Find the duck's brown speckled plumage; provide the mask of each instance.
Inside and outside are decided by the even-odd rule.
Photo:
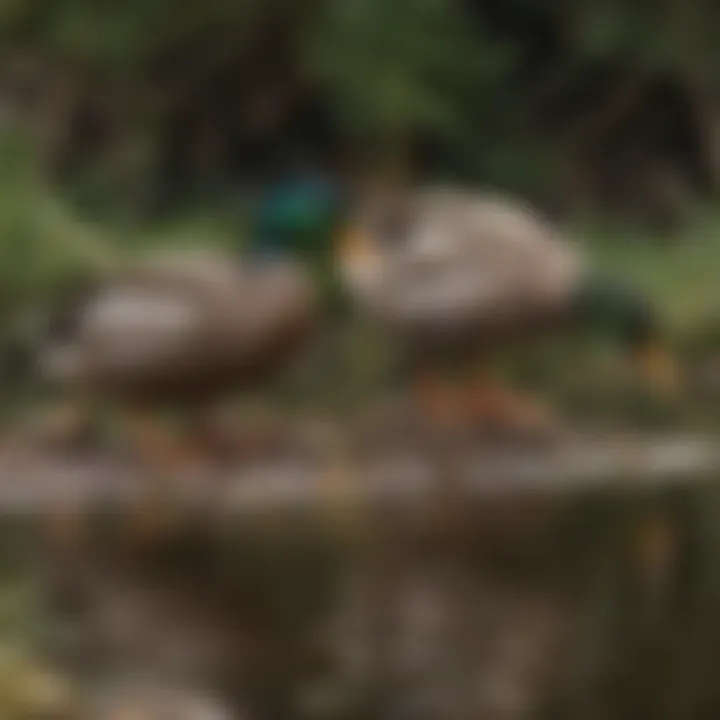
[[[493,375],[488,358],[508,343],[569,326],[579,319],[585,276],[584,264],[574,250],[551,226],[522,205],[499,197],[451,188],[435,187],[384,193],[360,206],[340,254],[341,263],[348,288],[360,308],[386,328],[399,343],[421,413],[444,425],[469,422],[470,426],[534,434],[554,425],[545,407],[511,391]]]
[[[359,210],[355,226],[369,244],[375,268],[349,281],[357,303],[417,350],[424,353],[461,352],[484,345],[494,347],[497,343],[563,322],[570,308],[569,303],[583,275],[582,262],[572,247],[554,229],[524,206],[493,196],[485,196],[454,189],[432,188],[374,199]]]
[[[225,253],[180,250],[157,254],[96,289],[75,309],[74,323],[61,346],[51,346],[46,362],[49,371],[61,378],[129,401],[189,403],[208,400],[237,388],[265,380],[289,362],[314,325],[316,304],[311,282],[299,265],[280,261],[257,267],[248,265]]]

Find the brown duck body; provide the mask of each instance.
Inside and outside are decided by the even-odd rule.
[[[414,356],[435,360],[488,351],[565,327],[573,320],[572,300],[584,275],[583,264],[571,245],[563,240],[550,226],[522,205],[492,196],[485,196],[454,189],[430,188],[372,201],[358,213],[359,234],[367,245],[356,273],[349,269],[349,283],[359,305],[383,324]]]
[[[76,310],[74,324],[64,342],[51,348],[45,362],[50,374],[88,389],[136,404],[160,403],[193,404],[213,400],[222,395],[267,380],[291,362],[314,327],[316,303],[309,277],[295,263],[280,261],[252,267],[229,255],[192,251],[179,251],[154,256],[96,290]]]

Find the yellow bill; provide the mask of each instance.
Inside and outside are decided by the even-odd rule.
[[[375,284],[381,275],[382,269],[382,260],[381,255],[369,237],[361,230],[355,227],[348,227],[341,234],[335,248],[335,263],[345,281],[349,286],[362,292]]]

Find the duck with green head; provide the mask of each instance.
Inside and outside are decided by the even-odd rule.
[[[636,291],[592,273],[575,247],[541,218],[522,205],[502,198],[449,188],[432,188],[385,193],[360,205],[348,226],[352,228],[340,249],[338,261],[356,306],[369,314],[399,340],[416,368],[416,380],[422,404],[430,413],[457,418],[459,414],[493,427],[545,429],[553,426],[546,408],[502,387],[489,371],[491,357],[510,342],[522,348],[532,337],[553,331],[579,329],[613,339],[631,358],[645,380],[659,393],[673,393],[677,388],[677,372],[653,306]],[[454,383],[459,365],[463,371],[464,382]]]
[[[341,203],[329,183],[297,176],[267,189],[257,207],[249,243],[237,254],[214,249],[178,248],[149,254],[53,309],[54,321],[42,341],[40,358],[45,377],[81,391],[84,398],[111,399],[124,406],[134,442],[142,455],[155,464],[173,464],[191,452],[205,451],[201,419],[206,408],[237,390],[255,390],[289,366],[317,328],[325,298],[317,280],[326,277],[325,257]],[[197,430],[187,436],[187,443],[176,444],[158,424],[154,416],[160,407],[181,408]]]

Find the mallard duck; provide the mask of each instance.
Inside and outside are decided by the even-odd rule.
[[[291,363],[316,326],[325,291],[318,283],[332,230],[335,226],[341,200],[332,190],[332,184],[312,177],[290,176],[266,190],[252,211],[249,238],[240,253],[180,248],[152,254],[113,276],[80,291],[52,315],[51,332],[41,355],[45,377],[69,384],[91,396],[119,400],[132,416],[142,451],[160,462],[167,462],[172,446],[153,420],[154,410],[162,406],[181,406],[196,413],[236,389],[251,388],[275,376]]]
[[[652,306],[636,292],[593,275],[580,253],[552,226],[526,206],[504,198],[450,188],[423,188],[373,196],[358,206],[339,249],[338,264],[356,304],[399,338],[416,367],[419,399],[431,414],[457,418],[459,414],[487,426],[535,429],[552,427],[550,410],[502,387],[489,371],[489,356],[509,340],[525,342],[529,337],[556,329],[585,328],[612,336],[629,351],[646,376],[656,387],[668,390],[676,383],[676,370],[662,340],[660,326]],[[468,375],[463,395],[449,381],[447,370],[457,371],[459,364]]]
[[[185,249],[153,254],[81,297],[56,328],[42,357],[45,376],[92,395],[119,401],[133,414],[139,437],[145,439],[159,461],[160,439],[149,414],[161,405],[199,410],[237,388],[250,387],[276,374],[293,356],[313,328],[317,311],[316,293],[302,265],[280,257],[261,264],[245,262],[228,253]]]

